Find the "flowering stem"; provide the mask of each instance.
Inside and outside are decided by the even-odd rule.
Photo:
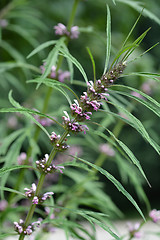
[[[25,221],[24,226],[27,227],[31,220],[34,213],[35,207],[36,209],[36,204],[31,204],[30,208]],[[38,196],[42,188],[45,178],[46,174],[43,172],[40,176],[37,186],[35,194],[35,196]],[[53,147],[53,148],[50,154],[47,162],[48,166],[50,165],[58,150]],[[62,143],[64,139],[65,139],[68,134],[68,130],[66,130],[63,134],[59,141],[59,143]],[[19,239],[19,240],[23,240],[25,236],[24,233],[21,233]]]

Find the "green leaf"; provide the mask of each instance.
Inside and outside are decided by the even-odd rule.
[[[61,47],[65,39],[66,38],[61,37],[63,38],[60,38],[57,42],[55,46],[50,52],[45,62],[45,70],[41,77],[41,79],[44,79],[50,74],[51,70],[51,69],[54,64],[55,67],[57,62],[59,51],[60,51],[60,47]],[[39,82],[37,86],[38,89],[41,84],[41,82]]]
[[[24,129],[20,129],[18,130],[17,130],[13,132],[5,138],[3,140],[2,144],[0,146],[0,155],[5,155],[10,145],[13,141],[15,141],[16,138],[20,136],[20,135],[24,133]]]
[[[32,70],[36,72],[36,73],[40,73],[40,69],[30,64],[28,64],[21,62],[2,62],[4,63],[0,63],[0,73],[16,68],[24,68]]]
[[[62,88],[60,87],[63,87],[67,89],[75,96],[78,101],[79,101],[79,99],[75,92],[69,87],[66,84],[53,79],[47,78],[43,79],[39,78],[34,78],[36,79],[26,81],[29,83],[37,83],[41,81],[41,83],[45,84],[45,85],[50,87],[55,88],[60,91],[62,91]],[[71,103],[71,100],[68,101]],[[63,94],[65,93],[63,92],[62,92]]]
[[[86,74],[82,66],[76,59],[77,58],[75,58],[68,52],[64,49],[61,48],[59,51],[61,52],[64,57],[69,59],[79,70],[84,78],[86,82],[87,83],[88,83],[88,79]]]
[[[120,106],[115,103],[112,102],[112,103],[108,101],[109,104],[113,105],[120,111],[125,113],[129,118],[128,122],[126,119],[125,121],[139,132],[144,139],[155,149],[158,154],[160,154],[160,148],[155,142],[149,135],[143,125],[140,120],[139,120],[132,114],[127,110],[126,109],[126,108]],[[113,113],[112,115],[114,115]]]
[[[14,32],[19,35],[23,38],[30,43],[31,46],[36,47],[38,45],[38,41],[34,38],[33,38],[31,34],[19,25],[16,25],[10,24],[7,26],[7,30],[13,31]]]
[[[96,166],[96,165],[89,162],[81,158],[76,157],[77,159],[78,160],[79,160],[85,163],[93,168],[94,168],[107,178],[115,185],[118,190],[124,194],[127,199],[128,197],[128,200],[132,203],[143,218],[145,220],[144,216],[142,212],[135,201],[132,197],[124,188],[119,181],[118,181],[107,171],[98,166]]]
[[[0,177],[4,174],[11,171],[23,168],[29,168],[36,169],[34,167],[27,165],[15,165],[17,166],[5,167],[0,169]]]
[[[95,62],[92,54],[89,48],[87,46],[87,50],[90,57],[92,64],[93,72],[94,80],[94,84],[96,80],[96,73]]]
[[[115,0],[116,2],[120,2],[128,5],[134,9],[139,12],[141,12],[143,7],[141,6],[143,3],[139,1],[125,0]],[[146,9],[144,9],[142,15],[148,17],[153,20],[160,25],[160,20],[155,14],[150,11]]]
[[[18,194],[24,196],[25,196],[25,194],[11,188],[3,187],[0,186],[0,189],[4,191],[11,192],[16,193],[14,194]]]
[[[103,74],[105,74],[107,70],[110,57],[111,47],[111,19],[109,6],[107,4],[107,18],[106,33],[106,54],[105,65]]]
[[[55,40],[50,40],[52,41],[48,41],[40,45],[31,52],[27,57],[27,59],[31,57],[37,53],[48,47],[57,43],[57,41]]]

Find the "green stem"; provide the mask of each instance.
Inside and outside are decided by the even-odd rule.
[[[70,30],[73,24],[74,20],[78,5],[79,1],[80,0],[75,0],[73,5],[71,14],[69,20],[68,21],[67,28],[70,32]]]

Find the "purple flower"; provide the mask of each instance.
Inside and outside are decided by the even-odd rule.
[[[4,28],[8,26],[8,21],[5,19],[0,19],[0,27]]]
[[[6,208],[8,204],[9,203],[5,200],[0,200],[0,211],[4,211]]]
[[[30,235],[34,232],[32,231],[35,231],[35,227],[39,227],[40,223],[40,221],[32,222],[34,223],[30,224],[26,227],[23,220],[21,219],[20,219],[18,224],[18,222],[14,222],[14,226],[15,230],[18,234],[24,233],[24,235]]]
[[[79,27],[77,26],[73,26],[72,28],[71,26],[70,37],[72,39],[77,39],[79,36],[80,32],[79,31]]]
[[[115,154],[115,152],[112,147],[108,144],[101,144],[100,143],[99,148],[100,151],[108,156],[109,156],[113,157]]]
[[[25,164],[25,161],[27,157],[27,154],[25,152],[21,152],[17,159],[19,165],[21,165]],[[31,158],[28,160],[31,161]]]
[[[127,223],[129,230],[131,238],[132,237],[134,237],[138,239],[142,237],[142,233],[139,231],[140,225],[140,223],[138,222],[133,225],[133,224],[129,222]]]
[[[44,193],[40,199],[40,202],[42,202],[50,198],[54,193],[52,192],[48,192]]]
[[[32,201],[33,204],[38,204],[39,200],[37,196],[34,196],[33,200]]]
[[[26,188],[23,189],[27,192],[25,192],[26,197],[30,198],[33,197],[36,191],[36,185],[37,184],[33,183],[31,188],[30,189]]]
[[[152,209],[154,210],[150,211],[149,215],[153,222],[156,223],[160,221],[160,210]]]
[[[57,35],[61,35],[59,36],[65,35],[71,38],[72,39],[77,39],[80,33],[79,31],[79,27],[77,26],[72,26],[70,31],[68,31],[66,26],[64,24],[60,23],[58,23],[55,27],[54,25],[55,34]]]
[[[62,71],[60,68],[57,73],[56,71],[56,66],[53,65],[51,69],[51,71],[49,77],[53,79],[56,79],[61,82],[65,82],[64,81],[69,79],[70,77],[70,72],[68,71]],[[44,73],[45,69],[45,64],[47,63],[42,63],[44,64],[40,66],[40,67],[42,74]]]
[[[147,94],[150,95],[151,95],[153,91],[156,86],[156,82],[151,80],[147,81],[145,81],[141,86],[142,91]]]
[[[139,98],[144,99],[144,97],[140,94],[138,92],[132,91],[131,94],[132,95]]]
[[[57,25],[53,27],[55,31],[55,34],[58,35],[63,35],[68,34],[68,33],[67,29],[65,25],[61,23],[58,23]]]

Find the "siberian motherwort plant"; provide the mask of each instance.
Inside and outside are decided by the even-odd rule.
[[[9,94],[9,99],[14,108],[2,108],[0,112],[17,112],[17,120],[22,114],[28,119],[25,130],[19,128],[11,134],[9,142],[5,141],[2,145],[2,154],[12,144],[11,151],[6,158],[6,164],[1,169],[0,174],[5,176],[2,180],[0,209],[3,210],[1,227],[5,223],[5,219],[11,208],[20,212],[21,218],[13,220],[14,230],[19,236],[19,240],[23,240],[27,235],[31,235],[37,239],[41,239],[41,232],[54,232],[56,227],[64,229],[67,240],[69,235],[76,239],[87,239],[96,240],[94,224],[98,225],[108,232],[115,239],[125,239],[142,238],[141,228],[144,223],[128,224],[128,236],[118,236],[107,224],[109,214],[122,216],[121,212],[111,200],[109,196],[103,192],[100,185],[97,181],[97,173],[100,173],[113,183],[118,190],[123,193],[134,206],[145,221],[145,217],[136,202],[117,179],[102,167],[107,158],[115,158],[121,169],[125,169],[129,177],[135,184],[139,184],[138,193],[145,202],[149,216],[146,220],[151,220],[155,223],[159,223],[160,217],[159,210],[151,210],[146,196],[138,179],[137,168],[145,180],[150,184],[138,160],[132,152],[118,137],[124,125],[127,124],[131,126],[155,149],[158,154],[160,153],[158,144],[152,139],[140,121],[132,113],[137,101],[147,107],[159,117],[160,115],[158,111],[159,103],[148,95],[146,86],[141,87],[146,90],[141,91],[129,86],[119,84],[121,77],[132,75],[157,79],[160,75],[142,72],[129,74],[125,74],[126,67],[136,59],[142,57],[143,53],[138,57],[131,59],[132,53],[137,49],[149,30],[149,28],[132,43],[127,42],[138,22],[139,17],[126,38],[122,47],[112,61],[110,60],[111,44],[111,21],[110,10],[107,4],[106,49],[106,57],[104,70],[102,76],[97,79],[95,63],[91,51],[87,48],[93,66],[93,80],[89,80],[85,71],[80,63],[69,53],[69,41],[76,41],[80,36],[81,27],[74,26],[74,18],[80,0],[75,0],[67,26],[59,23],[53,27],[58,40],[51,40],[40,45],[29,54],[28,59],[46,48],[53,45],[52,49],[36,73],[40,75],[26,83],[37,83],[37,91],[46,86],[47,92],[42,103],[42,110],[40,111],[32,104],[31,108],[22,106],[13,99],[11,90]],[[94,145],[96,151],[100,152],[99,157],[92,162],[81,158],[83,151],[77,146],[82,139],[82,134],[87,137],[84,146],[89,148],[89,143]],[[43,144],[39,146],[37,142],[40,137],[40,129],[46,134],[50,144],[42,158],[37,157],[46,149],[46,140],[42,139]],[[77,67],[85,81],[85,85],[74,79],[73,64]],[[79,97],[70,87],[70,83],[85,87],[85,89]],[[51,98],[56,103],[57,115],[47,114]],[[82,220],[83,218],[91,223],[92,233],[88,232],[77,220]],[[11,182],[8,177],[13,170],[17,171],[14,191],[10,186]],[[57,90],[66,97],[70,106],[62,103],[61,109],[61,99],[53,90]],[[18,165],[8,160],[16,154]],[[68,71],[62,70],[64,59],[68,65]],[[4,191],[11,192],[8,196],[8,203],[5,199]],[[64,182],[68,177],[72,181],[68,185]],[[1,236],[7,236],[7,231],[2,231]],[[112,131],[108,125],[116,124]],[[0,23],[4,28],[5,24],[4,18]],[[13,203],[18,203],[22,208],[17,208]],[[24,186],[26,175],[28,187]],[[71,93],[76,98],[71,100]],[[98,113],[101,120],[97,122]],[[114,117],[119,120],[113,122]],[[25,138],[29,139],[26,145]],[[74,152],[72,147],[73,138]],[[23,197],[28,201],[24,202]]]

